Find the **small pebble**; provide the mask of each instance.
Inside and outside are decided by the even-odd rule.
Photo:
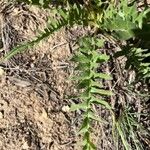
[[[2,112],[0,112],[0,119],[3,119],[4,117]]]
[[[4,71],[0,66],[0,76],[1,78],[4,74]]]
[[[63,106],[62,109],[63,112],[69,112],[70,111],[70,107],[67,105],[68,106]]]
[[[35,66],[32,62],[30,65],[31,68],[34,68]]]

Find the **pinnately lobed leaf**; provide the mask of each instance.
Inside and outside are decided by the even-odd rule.
[[[78,82],[77,86],[78,90],[82,89],[83,92],[81,92],[79,97],[83,100],[81,104],[73,104],[71,108],[72,110],[76,110],[80,109],[84,111],[83,120],[79,133],[84,135],[83,136],[83,141],[84,139],[83,149],[88,149],[90,150],[95,147],[90,137],[91,125],[91,121],[99,121],[105,123],[107,122],[103,120],[103,119],[94,114],[94,111],[92,105],[101,105],[105,107],[107,109],[111,111],[111,107],[109,103],[105,100],[101,100],[102,95],[103,96],[111,96],[113,93],[109,90],[105,90],[102,83],[101,84],[102,80],[112,80],[111,76],[103,72],[99,73],[96,72],[99,63],[107,62],[106,61],[110,58],[106,54],[102,54],[97,51],[97,49],[102,48],[104,44],[104,40],[93,37],[85,37],[80,39],[79,44],[79,48],[72,60],[77,62],[76,72],[79,72],[77,76],[75,76],[76,81]],[[84,66],[85,63],[85,68]]]

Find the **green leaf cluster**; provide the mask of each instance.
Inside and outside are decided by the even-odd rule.
[[[130,150],[134,149],[139,150],[144,150],[144,146],[141,142],[138,137],[139,137],[139,135],[144,133],[146,136],[146,134],[148,135],[149,134],[148,130],[144,128],[144,126],[139,124],[137,120],[138,120],[138,117],[136,117],[140,114],[136,113],[131,113],[132,111],[131,107],[127,106],[129,107],[127,107],[122,110],[122,114],[121,115],[117,121],[115,123],[116,128],[118,131],[119,136],[120,136],[126,150]],[[132,142],[132,145],[129,144],[129,141]]]
[[[105,30],[110,31],[112,32],[113,36],[115,36],[117,39],[126,40],[130,39],[136,36],[134,33],[134,30],[137,29],[141,29],[144,21],[147,15],[150,11],[150,9],[146,9],[140,13],[137,9],[136,3],[129,4],[127,0],[122,0],[118,6],[113,5],[109,5],[109,6],[105,12],[104,13],[103,21],[103,25],[102,25]]]
[[[103,20],[102,22],[98,22],[100,27],[100,24],[104,30],[111,36],[120,42],[124,41],[128,42],[126,46],[121,46],[122,48],[120,52],[117,52],[116,56],[124,56],[127,58],[126,65],[126,69],[131,68],[129,69],[134,69],[137,73],[137,77],[148,78],[150,77],[149,70],[150,72],[150,61],[145,62],[144,60],[148,60],[150,55],[149,49],[145,50],[144,45],[148,44],[149,37],[150,35],[149,31],[150,27],[149,22],[150,8],[144,8],[143,12],[138,10],[136,2],[129,3],[127,0],[121,0],[121,1],[117,6],[115,5],[109,5],[104,13]],[[131,40],[133,41],[133,43],[127,41]],[[137,42],[141,44],[133,44]]]
[[[111,76],[106,73],[100,72],[102,73],[97,73],[97,69],[98,65],[102,63],[107,62],[109,58],[106,54],[102,54],[99,52],[97,50],[103,47],[104,41],[104,40],[92,37],[85,37],[81,39],[80,38],[79,47],[80,47],[75,55],[73,56],[72,61],[75,61],[77,65],[76,67],[78,74],[74,79],[78,82],[77,88],[81,91],[82,91],[79,96],[79,97],[82,101],[82,103],[72,105],[71,109],[74,110],[80,109],[84,110],[83,121],[81,128],[79,133],[82,133],[84,138],[83,149],[90,150],[95,149],[94,145],[90,139],[91,121],[94,120],[98,120],[103,121],[94,115],[94,110],[92,109],[92,105],[99,104],[110,110],[111,110],[111,106],[110,105],[107,101],[102,99],[103,96],[109,96],[113,94],[110,90],[105,90],[103,86],[103,80],[111,80],[112,78]]]
[[[116,55],[117,57],[122,56],[126,56],[127,59],[126,64],[126,69],[132,69],[136,71],[138,76],[139,77],[146,78],[150,78],[150,62],[144,62],[145,59],[150,57],[150,52],[149,54],[148,49],[144,49],[133,47],[126,47],[121,51],[117,52]]]

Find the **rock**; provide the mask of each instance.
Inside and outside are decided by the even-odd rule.
[[[4,74],[4,71],[0,66],[0,76],[1,78]]]
[[[0,111],[0,119],[3,119],[4,117],[3,113]]]
[[[63,106],[62,109],[63,112],[69,112],[70,111],[70,107],[67,105],[68,106]]]

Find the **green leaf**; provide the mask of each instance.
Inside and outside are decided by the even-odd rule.
[[[141,66],[147,67],[150,66],[150,63],[140,63],[140,67]]]
[[[105,95],[112,96],[113,94],[111,91],[107,90],[99,89],[92,87],[90,92],[96,94]]]
[[[86,117],[83,121],[82,125],[79,131],[79,134],[88,132],[90,127],[89,124],[89,119]]]
[[[83,52],[89,54],[91,53],[91,49],[90,49],[86,47],[80,46],[78,49],[78,51]]]
[[[78,53],[72,57],[71,61],[80,62],[89,63],[90,62],[90,58],[89,58],[84,55],[80,53]]]
[[[76,70],[83,70],[81,71],[85,70],[89,70],[90,68],[90,64],[91,66],[90,62],[86,63],[79,62],[79,63],[75,69]]]
[[[93,142],[89,141],[90,149],[91,150],[96,150],[97,149]]]
[[[101,116],[95,116],[95,115],[91,110],[88,114],[88,118],[90,118],[90,119],[98,121],[106,124],[107,122],[107,121],[101,118],[99,117]]]
[[[105,54],[98,53],[97,51],[92,51],[92,55],[93,57],[92,58],[94,62],[98,62],[101,61],[99,62],[107,61],[109,58],[109,56]]]
[[[125,13],[127,17],[132,16],[132,21],[135,22],[136,21],[135,18],[137,18],[138,14],[138,12],[137,7],[135,2],[131,7],[127,7],[128,9],[126,12],[128,13]]]
[[[86,110],[87,108],[87,104],[85,103],[81,103],[79,104],[72,104],[70,110],[73,111],[81,109]]]
[[[89,70],[85,70],[87,71],[81,72],[76,76],[71,77],[70,79],[73,80],[77,80],[77,81],[89,79],[91,78],[91,72]]]
[[[83,144],[87,144],[87,146],[90,140],[90,131],[88,129],[88,131],[84,133],[84,135],[83,140],[84,138]]]
[[[80,94],[80,98],[83,99],[85,99],[86,100],[90,98],[90,88],[87,88],[84,92]]]
[[[87,37],[88,38],[83,38],[83,39],[79,41],[79,45],[84,48],[86,48],[92,51],[93,47],[91,43],[91,38]]]
[[[98,59],[97,57],[97,61],[98,63],[104,61],[108,61],[109,57],[108,55],[104,54],[99,54]]]
[[[83,150],[96,150],[96,147],[90,139],[90,134],[91,133],[87,132],[85,133],[83,138],[84,138],[83,145],[83,147],[84,145]]]
[[[112,77],[110,75],[102,73],[94,73],[94,78],[99,78],[107,80],[112,80]]]
[[[86,70],[86,71],[80,73],[79,76],[74,77],[71,79],[76,80],[83,80],[90,79],[92,75],[90,70]]]
[[[24,51],[30,47],[32,47],[34,44],[34,42],[30,42],[26,43],[22,45],[18,46],[14,48],[8,53],[7,53],[1,61],[3,61],[9,59],[18,53]]]
[[[91,81],[91,86],[94,87],[100,88],[103,87],[102,83],[97,82],[95,81]]]
[[[99,64],[95,62],[91,62],[90,66],[91,64],[91,68],[89,69],[94,69],[98,68]]]
[[[115,36],[119,39],[124,40],[128,40],[134,37],[134,32],[131,30],[116,30],[114,33]]]
[[[88,144],[87,146],[87,142],[86,145],[83,146],[83,150],[90,150]]]
[[[66,11],[61,8],[59,11],[60,16],[64,18],[66,21],[68,18],[68,16]]]
[[[105,106],[107,109],[112,110],[112,108],[109,103],[104,100],[102,100],[98,98],[93,98],[92,96],[91,102],[95,104],[99,104]]]
[[[86,79],[84,80],[83,80],[79,83],[77,87],[80,89],[84,88],[89,87],[91,83],[91,79]]]
[[[104,41],[106,40],[100,39],[96,39],[96,46],[100,47],[100,48],[104,46]]]
[[[138,23],[140,29],[142,29],[143,22],[147,15],[150,11],[149,7],[148,9],[145,10],[139,13],[138,18],[137,16],[136,20]]]

